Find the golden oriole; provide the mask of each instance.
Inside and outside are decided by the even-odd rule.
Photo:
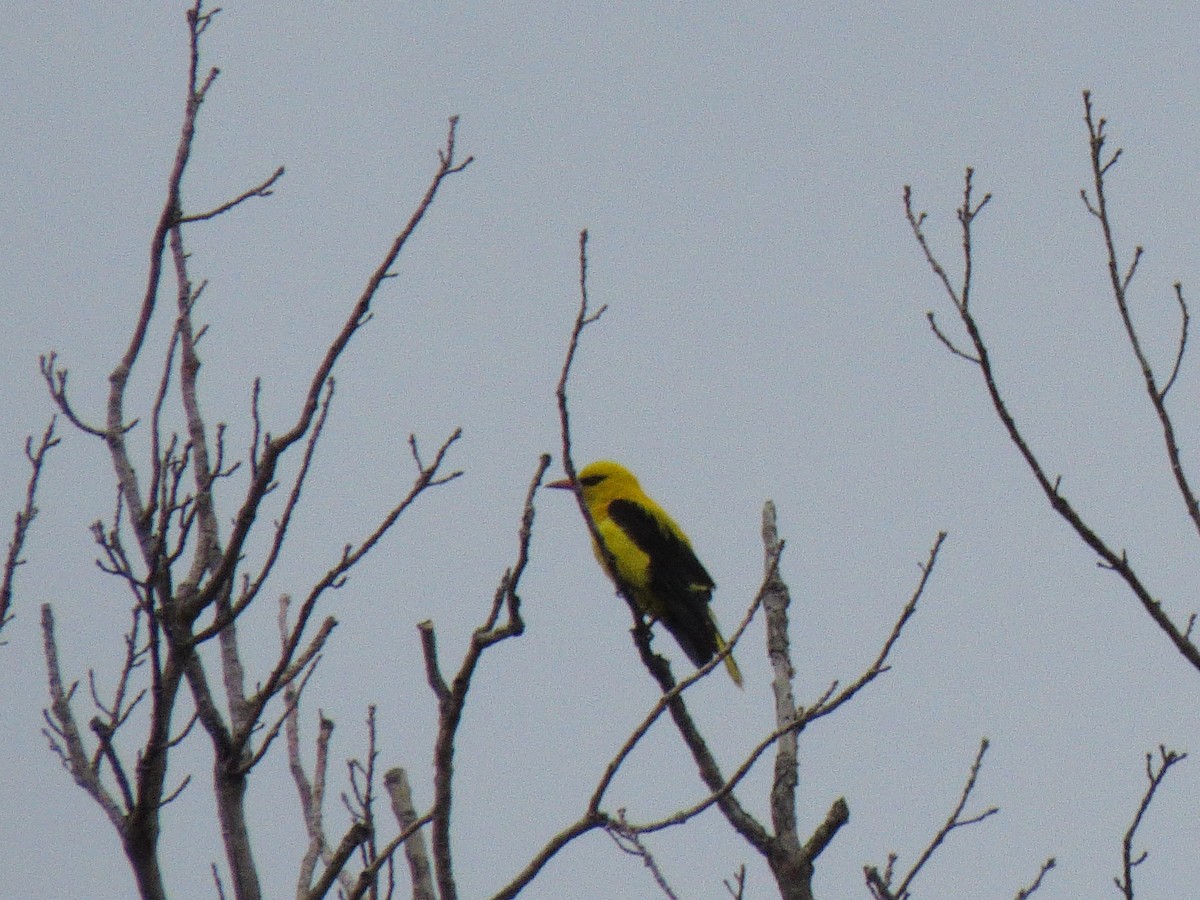
[[[605,555],[597,545],[593,550],[606,574],[618,587],[627,586],[636,605],[653,621],[661,621],[696,667],[703,666],[726,647],[710,605],[715,582],[693,552],[689,538],[667,512],[644,492],[633,474],[619,463],[604,460],[591,463],[578,472],[579,487],[585,504],[610,555],[619,577],[614,577]],[[740,687],[743,679],[731,653],[723,659],[731,679]],[[566,479],[546,484],[549,488],[573,489],[572,483]]]

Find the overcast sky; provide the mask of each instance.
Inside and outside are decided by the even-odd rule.
[[[184,196],[191,212],[213,207],[286,165],[275,196],[187,230],[194,277],[205,279],[202,389],[209,422],[228,422],[230,448],[249,444],[249,385],[263,375],[264,415],[274,431],[289,421],[314,363],[429,181],[450,115],[460,115],[459,148],[477,161],[446,185],[339,370],[334,412],[272,593],[304,590],[408,488],[410,431],[430,449],[461,424],[451,462],[465,477],[421,500],[325,609],[341,622],[306,695],[304,729],[311,743],[318,707],[337,721],[334,760],[361,754],[366,704],[377,703],[383,766],[409,766],[419,807],[427,803],[435,705],[423,677],[415,623],[432,617],[450,667],[514,554],[521,499],[541,452],[559,453],[553,391],[577,301],[577,232],[590,229],[590,297],[610,310],[585,337],[571,387],[577,459],[619,458],[682,523],[718,584],[714,605],[726,625],[737,621],[761,579],[760,505],[778,503],[801,703],[867,665],[912,589],[937,531],[950,534],[927,594],[884,679],[803,737],[799,816],[806,835],[841,795],[852,817],[817,865],[820,897],[863,897],[862,865],[912,861],[952,807],[981,736],[993,742],[973,803],[1002,813],[951,838],[917,884],[921,897],[1012,897],[1051,854],[1060,861],[1039,897],[1108,896],[1124,832],[1144,788],[1143,753],[1161,744],[1197,751],[1197,678],[1119,584],[1051,513],[991,411],[977,372],[932,338],[924,311],[954,320],[904,222],[901,188],[911,182],[945,261],[957,261],[956,206],[965,165],[995,198],[977,224],[976,311],[1016,417],[1080,511],[1143,568],[1152,589],[1181,620],[1195,607],[1196,550],[1106,284],[1099,231],[1078,197],[1090,177],[1080,91],[1089,87],[1125,155],[1110,179],[1118,241],[1148,247],[1131,299],[1153,361],[1168,369],[1177,328],[1170,284],[1197,285],[1199,33],[1190,4],[1041,3],[647,4],[230,3],[204,38],[205,61],[222,69],[204,109]],[[58,350],[80,411],[100,420],[107,379],[131,328],[180,122],[186,71],[184,4],[162,1],[85,10],[73,4],[9,4],[0,33],[0,391],[0,506],[7,522],[24,491],[23,439],[51,413],[36,356]],[[627,636],[628,614],[596,568],[570,496],[541,496],[523,595],[528,631],[486,657],[461,730],[454,845],[463,897],[483,896],[507,881],[551,834],[578,817],[601,770],[656,696]],[[60,767],[39,732],[46,693],[36,608],[54,603],[65,670],[112,685],[128,596],[96,571],[88,525],[113,511],[112,478],[101,442],[69,430],[51,457],[0,663],[0,895],[127,898],[134,885],[109,822]],[[1174,770],[1139,834],[1152,855],[1138,871],[1139,898],[1197,895],[1199,761]],[[715,812],[648,842],[680,897],[724,897],[721,881],[747,862],[751,898],[773,894],[766,868]],[[773,724],[761,622],[738,649],[746,691],[717,676],[695,690],[694,708],[727,769]],[[197,777],[165,819],[163,849],[175,897],[213,896],[209,863],[222,858],[205,795],[210,757],[199,733],[171,770]],[[269,896],[290,894],[304,838],[297,797],[278,753],[250,788],[256,850]],[[570,847],[528,890],[534,898],[655,897],[650,874],[597,833]],[[610,803],[649,820],[703,796],[680,738],[664,723],[629,762]],[[1200,445],[1200,361],[1191,358],[1172,394],[1187,463]],[[244,624],[257,644],[252,681],[268,666],[275,635],[269,602]],[[767,765],[739,792],[750,809],[766,814]],[[156,363],[143,366],[131,402],[148,397]],[[665,634],[655,645],[690,670]]]

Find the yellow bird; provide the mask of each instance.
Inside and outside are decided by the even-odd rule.
[[[689,538],[667,512],[644,492],[633,474],[619,463],[603,460],[586,465],[578,474],[581,495],[620,577],[615,579],[599,546],[594,546],[595,554],[606,574],[619,586],[627,585],[637,606],[653,621],[661,621],[696,667],[703,666],[726,647],[710,605],[715,582],[693,552]],[[740,687],[743,680],[732,653],[723,659],[731,679]],[[566,479],[546,484],[549,488],[573,489],[572,483]]]

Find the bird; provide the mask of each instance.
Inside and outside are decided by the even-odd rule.
[[[635,605],[653,621],[662,622],[694,665],[701,667],[727,648],[710,605],[715,583],[693,550],[689,538],[671,516],[643,490],[634,474],[622,465],[609,459],[590,463],[578,472],[578,489],[608,553],[593,541],[593,549],[602,569],[619,590],[628,590]],[[723,657],[728,674],[737,686],[742,687],[742,675],[731,653]],[[573,490],[575,486],[569,478],[547,483],[548,488]],[[610,569],[609,554],[616,574]]]

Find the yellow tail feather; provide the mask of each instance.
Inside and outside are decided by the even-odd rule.
[[[731,652],[724,657],[724,663],[728,673],[732,680],[738,688],[743,688],[743,679],[739,668]],[[718,631],[716,636],[718,652],[725,653],[729,647]]]

